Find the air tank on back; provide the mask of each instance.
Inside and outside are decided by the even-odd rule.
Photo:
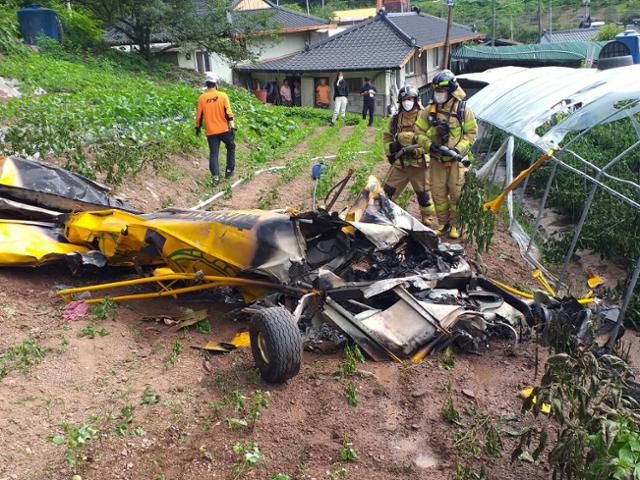
[[[45,35],[53,39],[60,41],[62,40],[62,32],[60,22],[55,11],[51,9],[43,7],[38,4],[31,4],[30,6],[20,9],[17,14],[20,27],[20,32],[26,43],[33,45],[36,44],[37,35]]]

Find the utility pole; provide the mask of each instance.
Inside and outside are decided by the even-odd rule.
[[[513,42],[514,39],[513,30],[513,15],[510,15],[510,38]]]
[[[549,0],[549,33],[552,33],[553,31],[552,20],[553,20],[552,1],[553,0]]]
[[[306,0],[306,12],[308,16],[310,13],[309,0]]]
[[[585,22],[590,24],[591,19],[590,18],[590,0],[583,0],[583,2],[585,6]]]
[[[492,41],[491,45],[495,47],[496,35],[496,0],[492,0]]]
[[[450,52],[450,32],[452,25],[453,10],[454,4],[454,0],[447,0],[448,12],[447,24],[445,41],[444,46],[444,66],[447,70],[449,68],[450,60],[449,62]]]
[[[537,10],[538,18],[538,41],[539,43],[542,36],[542,0],[538,0],[538,12]]]

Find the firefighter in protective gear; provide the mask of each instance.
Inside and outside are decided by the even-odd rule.
[[[477,124],[472,111],[465,101],[466,95],[451,71],[443,69],[432,80],[433,100],[423,111],[416,123],[416,134],[418,143],[430,154],[430,176],[431,192],[439,225],[438,234],[443,234],[448,228],[450,238],[459,238],[460,234],[458,203],[465,180],[465,175],[468,169],[468,161],[462,162],[458,160],[465,157],[470,158],[470,149],[477,137]],[[441,152],[440,147],[446,147],[460,155],[456,159]]]
[[[402,192],[409,182],[417,196],[423,223],[429,223],[431,215],[435,212],[430,200],[428,174],[428,153],[417,142],[415,131],[415,124],[420,115],[422,109],[418,101],[418,91],[414,86],[406,85],[400,89],[398,97],[400,105],[397,113],[392,116],[384,133],[383,139],[385,154],[391,166],[387,174],[384,184],[384,191],[391,200],[395,200]]]

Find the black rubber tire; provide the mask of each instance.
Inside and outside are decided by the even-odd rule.
[[[290,312],[282,307],[272,307],[258,311],[252,318],[249,331],[250,331],[251,346],[254,360],[263,380],[269,383],[282,383],[298,374],[303,360],[303,347],[301,334]]]

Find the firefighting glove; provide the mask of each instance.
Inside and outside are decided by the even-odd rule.
[[[195,127],[195,132],[196,136],[200,136],[201,131],[201,127]]]
[[[389,144],[389,154],[387,157],[388,161],[392,166],[395,162],[395,155],[402,149],[402,145],[399,142],[395,141],[393,143]]]

